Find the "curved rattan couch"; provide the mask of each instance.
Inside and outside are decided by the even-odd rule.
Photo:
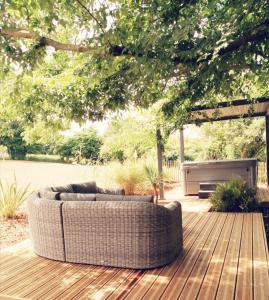
[[[52,192],[48,189],[28,199],[28,206],[30,229],[34,250],[38,255],[61,261],[138,269],[144,269],[162,266],[174,260],[182,248],[182,228],[181,207],[179,202],[173,202],[164,207],[152,203],[152,197],[130,196],[125,196],[119,191],[114,195],[98,193],[91,197],[92,193],[84,193],[83,199],[71,192],[60,192],[59,199],[46,199],[44,195]],[[65,194],[65,200],[61,200],[61,194]],[[74,200],[70,195],[66,199],[66,194],[73,194]],[[49,195],[51,197],[60,190]]]

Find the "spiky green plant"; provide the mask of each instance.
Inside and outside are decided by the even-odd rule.
[[[252,211],[257,208],[258,200],[256,196],[256,192],[255,189],[249,187],[247,183],[240,178],[234,178],[229,181],[222,184],[218,184],[215,192],[211,195],[210,200],[215,210],[220,211],[226,212],[233,211],[244,211],[242,212]]]
[[[10,183],[8,183],[4,184],[1,179],[0,182],[0,216],[4,218],[11,218],[15,216],[19,207],[26,199],[30,194],[29,189],[29,185],[28,185],[24,187],[19,187],[17,183],[16,177],[14,175],[14,180]]]
[[[153,164],[148,164],[144,165],[144,171],[146,179],[149,181],[154,191],[155,196],[156,198],[156,202],[158,199],[158,191],[159,177],[158,173],[157,168],[152,165]]]

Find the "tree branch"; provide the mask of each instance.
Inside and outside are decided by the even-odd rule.
[[[22,30],[8,29],[0,29],[0,35],[17,38],[21,38],[35,40],[36,40],[41,48],[41,46],[43,47],[48,46],[52,47],[56,50],[70,51],[74,52],[78,52],[82,53],[89,52],[103,56],[107,55],[107,51],[103,48],[94,48],[78,45],[76,45],[68,43],[62,43],[49,38],[40,36],[32,32]]]
[[[38,43],[37,47],[43,47],[48,46],[52,47],[56,50],[70,51],[83,53],[87,52],[101,56],[107,56],[105,55],[116,56],[147,56],[148,59],[152,59],[157,57],[157,53],[150,51],[143,53],[143,52],[134,54],[127,49],[123,46],[115,45],[110,45],[108,49],[103,48],[95,48],[84,46],[76,45],[68,43],[62,43],[49,38],[40,36],[32,32],[26,30],[6,29],[0,29],[0,35],[18,38],[22,38],[36,40]],[[264,42],[269,39],[269,20],[266,20],[257,27],[255,31],[245,35],[239,38],[232,41],[226,46],[218,50],[217,55],[221,57],[239,50],[242,47],[248,46],[251,43],[260,43]],[[196,57],[189,59],[183,58],[179,56],[171,58],[171,60],[175,65],[182,64],[184,65],[189,64],[201,64],[209,61],[212,59],[214,51],[209,52],[206,58],[199,60],[200,57]]]
[[[80,0],[76,0],[83,9],[87,11],[89,15],[93,18],[100,28],[102,32],[103,33],[107,43],[108,43],[111,48],[112,46],[112,45],[110,41],[109,40],[108,38],[107,40],[106,33],[102,25],[96,17],[91,12]]]

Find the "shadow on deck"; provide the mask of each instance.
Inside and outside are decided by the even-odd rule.
[[[0,299],[12,299],[12,297],[18,297],[22,299],[113,299],[233,299],[268,299],[269,295],[268,274],[268,253],[261,213],[226,213],[192,212],[183,211],[184,239],[184,249],[179,257],[172,263],[164,267],[145,271],[103,267],[88,265],[64,263],[50,260],[36,256],[32,251],[28,241],[1,253],[0,264],[1,264]]]

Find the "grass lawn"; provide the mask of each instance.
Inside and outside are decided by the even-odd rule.
[[[63,163],[61,159],[60,160],[60,156],[56,155],[39,154],[27,154],[26,158],[28,161],[32,161],[47,162]]]
[[[25,185],[30,184],[30,189],[35,190],[47,186],[63,185],[63,184],[87,181],[95,180],[100,186],[108,186],[112,184],[107,173],[107,168],[104,166],[88,166],[74,165],[59,163],[42,162],[24,161],[14,161],[9,160],[5,161],[0,161],[0,177],[2,181],[12,181],[15,174],[19,185]]]

